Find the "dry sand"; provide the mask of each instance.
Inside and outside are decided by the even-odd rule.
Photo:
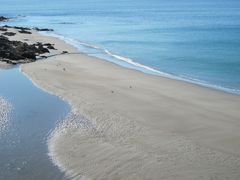
[[[132,70],[126,69],[102,60],[82,54],[66,54],[49,58],[43,61],[21,65],[22,71],[38,85],[42,88],[65,99],[72,105],[73,111],[65,121],[60,124],[53,132],[49,140],[49,153],[55,163],[70,177],[76,179],[139,179],[178,180],[197,180],[201,179],[212,180],[218,179],[227,180],[240,180],[240,96],[225,93],[187,83],[166,78],[148,75]],[[31,35],[22,35],[13,37],[19,39],[29,39],[33,41],[50,42],[55,44],[57,49],[56,53],[66,50],[72,53],[77,53],[76,49],[56,38],[41,36],[35,32]]]

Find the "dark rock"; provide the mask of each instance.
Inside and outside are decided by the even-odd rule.
[[[40,58],[44,58],[44,59],[48,57],[46,56],[40,56]]]
[[[21,30],[17,32],[20,32],[18,33],[29,34],[33,34],[29,31],[25,30]]]
[[[37,42],[36,46],[38,49],[38,53],[40,54],[49,53],[49,50],[42,45],[44,44],[38,43]]]
[[[0,31],[7,31],[7,29],[3,27],[0,27]]]
[[[23,63],[27,63],[35,61],[37,56],[41,54],[48,53],[49,51],[47,48],[43,47],[44,46],[40,43],[32,44],[30,45],[25,42],[17,41],[10,41],[7,37],[0,35],[0,61],[2,61],[13,64]]]
[[[2,27],[8,28],[12,28],[17,29],[21,31],[27,31],[31,30],[31,28],[23,27],[15,26],[11,26],[5,25]],[[40,29],[42,28],[36,28],[38,27],[32,29],[35,29],[33,30],[40,31],[55,31],[52,29],[44,28]]]
[[[48,49],[56,50],[54,46],[52,45],[47,46]]]
[[[8,17],[0,16],[0,22],[7,21],[10,19]]]
[[[20,30],[24,31],[25,29],[25,31],[30,30],[32,29],[24,27],[13,26],[9,26],[9,27]]]
[[[3,41],[7,41],[8,39],[8,38],[2,35],[0,35],[0,42]]]
[[[10,32],[6,32],[2,34],[8,36],[12,36],[16,35],[16,33]]]
[[[56,50],[54,46],[54,44],[46,43],[42,45],[46,46],[48,49],[55,50]]]
[[[42,45],[47,46],[53,45],[55,44],[45,43]]]
[[[12,66],[13,65],[16,65],[17,63],[13,61],[11,61]]]
[[[67,51],[62,51],[62,54],[67,54],[69,52]]]
[[[36,28],[38,27],[34,28],[34,30],[39,31],[55,31],[53,29],[41,28]]]
[[[54,46],[54,44],[46,43],[44,44],[43,45],[49,49],[53,49],[56,50]]]
[[[7,28],[11,28],[11,26],[5,25],[2,27]]]
[[[2,27],[8,28],[12,28],[20,30],[27,30],[25,31],[30,30],[32,29],[26,27],[12,26],[5,25]]]
[[[22,53],[22,58],[23,56],[26,60],[26,58],[29,59],[36,60],[36,55],[34,51],[28,50],[30,51],[27,51]]]

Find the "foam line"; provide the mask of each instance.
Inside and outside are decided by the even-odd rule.
[[[205,81],[184,76],[179,76],[163,72],[153,68],[146,65],[141,64],[127,57],[121,56],[114,53],[107,49],[102,48],[88,43],[79,41],[74,39],[63,36],[54,32],[40,32],[44,35],[50,36],[58,38],[75,47],[81,52],[81,48],[78,46],[82,46],[87,48],[91,48],[99,51],[120,62],[124,62],[130,66],[123,66],[140,71],[144,73],[166,77],[172,79],[179,80],[183,81],[213,89],[222,91],[234,94],[240,94],[240,90],[238,89],[233,89],[210,83]],[[106,60],[115,63],[117,63],[108,59],[104,59]],[[87,55],[91,55],[91,53],[86,53]],[[95,57],[98,57],[95,53]]]

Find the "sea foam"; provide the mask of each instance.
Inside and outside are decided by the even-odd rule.
[[[164,72],[149,66],[139,63],[136,61],[130,58],[119,55],[105,48],[99,47],[99,46],[80,41],[72,38],[70,38],[54,32],[41,32],[43,35],[55,37],[62,40],[78,49],[80,53],[84,53],[87,55],[103,59],[122,66],[128,68],[143,72],[143,73],[160,76],[172,79],[177,80],[188,82],[194,84],[213,89],[223,91],[229,93],[236,94],[240,94],[240,90],[226,87],[202,80],[196,78],[192,78],[189,74],[189,76],[183,75],[177,75],[169,73]],[[85,48],[89,49],[85,51],[82,50]],[[96,52],[94,53],[90,52],[92,51]]]

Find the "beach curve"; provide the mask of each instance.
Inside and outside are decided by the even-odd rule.
[[[238,139],[239,135],[239,115],[238,108],[240,103],[239,96],[229,94],[183,82],[165,78],[148,75],[132,70],[126,69],[110,63],[82,54],[66,54],[61,56],[51,57],[45,61],[40,61],[30,64],[22,65],[22,70],[37,84],[48,91],[65,98],[74,108],[75,118],[66,121],[55,130],[49,140],[49,150],[56,164],[72,178],[107,179],[119,178],[130,179],[200,179],[208,179],[212,178],[225,179],[236,179],[239,175],[240,160],[238,151],[240,144]],[[48,37],[48,41],[52,41],[57,45],[59,50],[73,47],[55,38]],[[82,119],[87,119],[91,126],[82,125]]]

